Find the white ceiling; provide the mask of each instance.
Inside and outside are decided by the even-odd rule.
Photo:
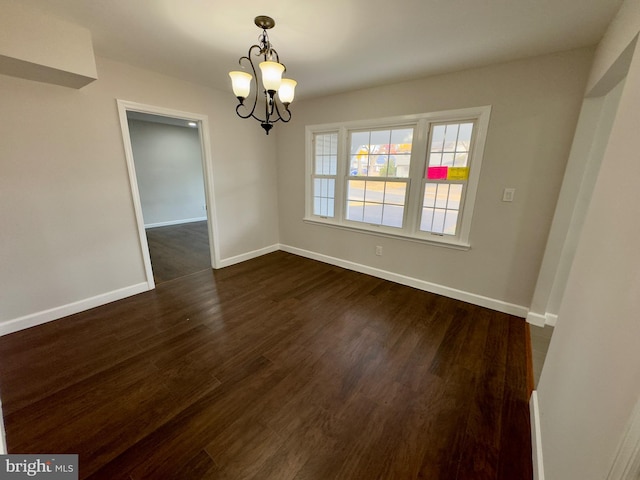
[[[90,29],[96,54],[220,89],[231,89],[227,71],[236,69],[238,60],[256,42],[261,31],[252,21],[256,15],[270,15],[277,23],[269,33],[270,39],[287,68],[287,76],[298,80],[297,97],[308,97],[344,91],[597,44],[621,4],[621,0],[305,0],[274,0],[270,3],[247,0],[236,2],[220,0],[20,0],[24,3]]]

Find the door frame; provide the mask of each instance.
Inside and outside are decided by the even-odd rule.
[[[129,111],[156,115],[196,122],[198,126],[201,148],[209,242],[211,262],[214,269],[220,268],[221,261],[219,256],[217,218],[215,207],[213,165],[210,142],[208,116],[200,114],[182,111],[118,99],[117,104],[121,127],[130,186],[138,232],[140,249],[143,259],[148,289],[152,291],[155,287],[150,255],[144,224],[139,190],[127,117]]]

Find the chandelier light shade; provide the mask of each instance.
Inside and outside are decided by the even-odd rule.
[[[278,95],[280,99],[284,105],[289,105],[293,100],[297,83],[294,79],[282,79],[279,90],[278,91]]]
[[[265,89],[268,93],[275,92],[279,89],[282,80],[282,76],[285,66],[279,63],[271,61],[260,62],[259,66],[262,76],[262,82]]]
[[[250,92],[251,82],[253,76],[245,72],[239,71],[234,71],[229,73],[232,80],[232,87],[235,95],[239,98],[244,99],[249,96]]]
[[[242,68],[250,68],[252,74],[246,71],[233,71],[229,73],[232,83],[232,89],[239,102],[236,108],[236,113],[242,118],[253,118],[258,120],[268,136],[274,124],[279,121],[286,123],[291,119],[291,113],[289,107],[294,98],[297,81],[290,79],[282,78],[287,69],[280,61],[277,51],[272,47],[267,34],[267,30],[275,27],[275,21],[267,16],[257,16],[254,21],[257,26],[262,29],[259,39],[259,43],[250,47],[247,56],[240,57],[239,63]],[[252,55],[262,60],[258,65],[262,82],[258,82],[256,70]],[[262,108],[264,102],[264,116],[260,116]],[[252,85],[255,79],[255,87],[252,93]]]

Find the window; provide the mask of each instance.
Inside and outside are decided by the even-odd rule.
[[[431,127],[428,148],[428,160],[425,172],[425,179],[420,226],[421,231],[430,232],[438,234],[455,236],[458,230],[463,193],[468,180],[469,166],[469,156],[474,125],[473,121],[462,123],[435,124]]]
[[[413,132],[412,128],[391,129],[349,132],[350,164],[347,179],[347,205],[345,219],[353,221],[398,228],[402,228],[406,199]]]
[[[307,127],[307,197],[305,221],[434,243],[467,248],[472,215],[490,111],[490,106],[391,118],[369,121]]]
[[[335,193],[335,188],[337,169],[337,133],[324,133],[315,135],[314,140],[315,146],[313,184],[313,214],[324,217],[334,217]]]

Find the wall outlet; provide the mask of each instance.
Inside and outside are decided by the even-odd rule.
[[[382,256],[383,252],[383,247],[381,246],[376,246],[375,250],[375,254],[378,256]]]
[[[503,192],[502,202],[511,202],[514,200],[515,192],[515,188],[505,188]]]

